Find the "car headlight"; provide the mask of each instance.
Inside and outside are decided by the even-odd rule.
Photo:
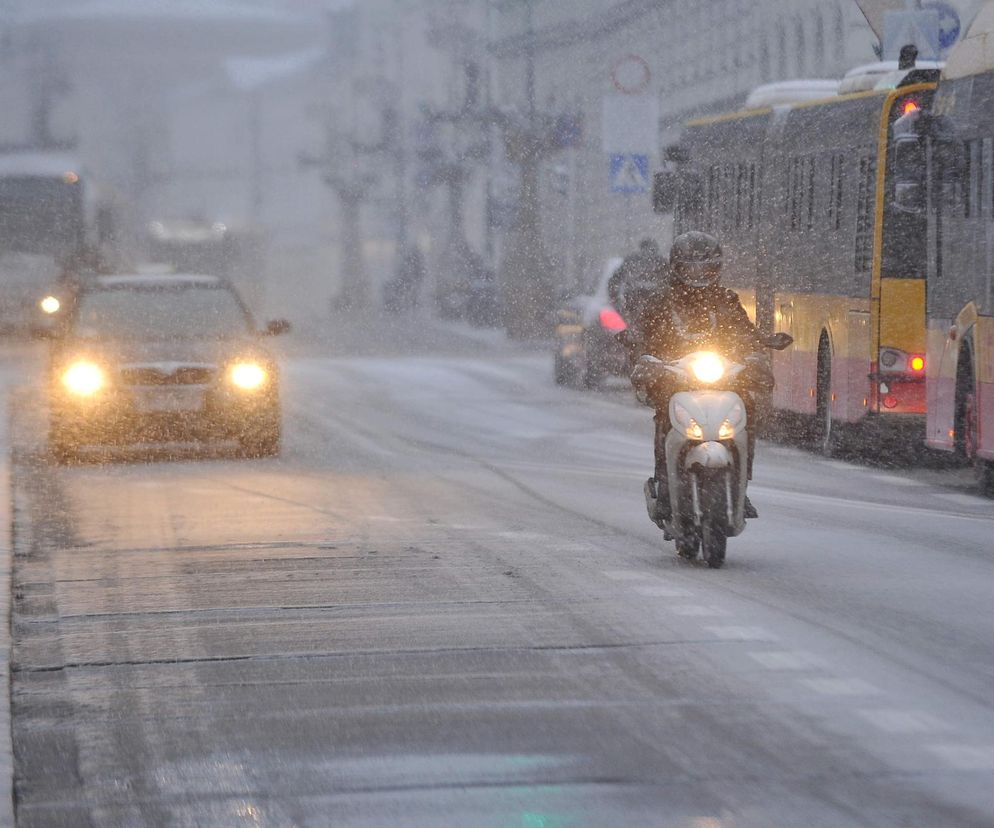
[[[691,370],[698,381],[709,384],[717,382],[724,376],[725,370],[723,361],[719,355],[711,352],[702,352],[691,362]]]
[[[39,302],[39,307],[45,314],[52,315],[57,313],[61,308],[61,302],[55,295],[48,295]]]
[[[719,429],[719,440],[726,440],[734,438],[736,433],[736,427],[726,418],[722,423]]]
[[[102,368],[94,363],[80,360],[72,364],[63,372],[61,379],[63,386],[74,395],[82,397],[88,397],[93,396],[102,390],[106,384],[106,375]]]
[[[686,435],[689,439],[696,440],[704,440],[703,428],[692,418],[686,428]]]
[[[269,376],[267,371],[260,364],[253,362],[241,362],[233,364],[229,369],[228,376],[231,384],[244,391],[254,391],[260,389],[268,382]]]

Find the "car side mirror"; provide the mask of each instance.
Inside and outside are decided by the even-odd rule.
[[[782,351],[789,347],[794,341],[792,336],[783,332],[773,334],[769,341],[769,347],[778,351]]]
[[[288,320],[282,319],[277,320],[272,320],[267,323],[265,331],[265,334],[269,336],[279,336],[288,333],[291,329],[291,324]]]

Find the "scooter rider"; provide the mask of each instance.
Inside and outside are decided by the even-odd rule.
[[[691,231],[676,237],[670,252],[670,288],[649,298],[636,322],[642,353],[649,354],[665,362],[676,360],[693,350],[712,349],[743,362],[748,366],[740,377],[748,425],[748,476],[751,480],[755,438],[755,392],[773,390],[773,376],[765,351],[772,343],[752,323],[734,291],[720,287],[722,249],[717,239],[703,232]],[[645,373],[637,366],[632,375],[633,384],[655,409],[655,474],[648,487],[656,492],[657,510],[656,523],[669,518],[670,507],[665,452],[665,437],[669,429],[669,399],[676,390],[666,375]],[[759,515],[746,497],[745,516],[752,519]]]

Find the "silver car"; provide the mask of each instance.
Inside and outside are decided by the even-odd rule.
[[[99,276],[79,286],[52,338],[49,369],[50,447],[55,457],[68,458],[84,445],[235,439],[249,455],[275,455],[280,451],[281,417],[278,366],[261,341],[263,336],[282,333],[290,327],[285,321],[272,322],[260,333],[238,295],[227,282],[215,277],[195,275]]]

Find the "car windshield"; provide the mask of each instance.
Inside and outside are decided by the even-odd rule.
[[[74,336],[91,339],[220,339],[244,336],[250,329],[250,323],[244,310],[230,289],[220,286],[190,285],[164,287],[158,285],[149,287],[126,286],[84,292],[80,298],[73,329]]]

